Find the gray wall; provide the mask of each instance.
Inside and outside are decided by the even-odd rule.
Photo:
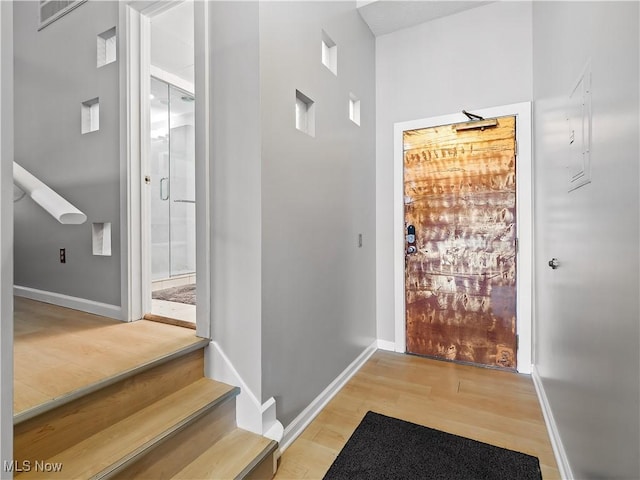
[[[260,61],[262,136],[262,332],[263,401],[272,396],[277,400],[278,419],[286,426],[376,338],[375,321],[375,179],[374,38],[356,11],[354,2],[260,2]],[[296,88],[315,101],[316,116],[315,138],[296,129],[294,112]],[[338,46],[337,77],[321,63],[321,33],[323,29]],[[348,119],[348,101],[350,91],[361,99],[361,127]],[[363,248],[357,246],[358,233],[363,234]]]
[[[376,234],[377,324],[378,338],[394,343],[393,224],[393,123],[450,114],[458,112],[528,101],[532,100],[531,19],[531,2],[496,2],[491,4],[378,37],[376,41],[376,216]]]
[[[536,231],[536,291],[535,360],[575,478],[639,478],[639,300],[639,170],[638,166],[639,136],[639,6],[637,2],[535,2],[533,9],[533,32]],[[569,93],[589,57],[592,63],[592,183],[568,194],[566,164],[569,138],[565,112]],[[552,271],[546,264],[554,256],[560,260],[560,268]]]
[[[13,298],[12,294],[13,276],[13,260],[12,256],[13,240],[13,171],[13,67],[13,19],[11,2],[0,2],[0,177],[0,260],[1,264],[0,273],[0,464],[13,459]],[[13,476],[3,468],[0,472],[0,479],[10,478]]]
[[[209,2],[210,37],[210,104],[212,119],[210,127],[211,267],[212,336],[232,362],[235,368],[257,398],[261,396],[261,228],[260,91],[258,13],[258,2]]]
[[[16,2],[14,6],[15,20],[15,160],[84,212],[89,217],[85,224],[78,226],[61,225],[28,197],[15,203],[15,281],[17,285],[120,306],[120,224],[119,61],[96,69],[96,36],[118,24],[118,2],[88,2],[38,32],[38,2]],[[112,222],[112,255],[103,257],[92,255],[91,222]],[[79,133],[81,102],[100,97],[100,130],[83,135]],[[67,264],[61,264],[58,258],[59,248],[66,248]]]

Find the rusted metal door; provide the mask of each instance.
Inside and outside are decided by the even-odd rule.
[[[498,126],[481,130],[458,131],[451,125],[428,128],[404,132],[404,182],[406,250],[405,274],[407,351],[411,353],[508,369],[516,369],[516,196],[515,117],[498,118]]]

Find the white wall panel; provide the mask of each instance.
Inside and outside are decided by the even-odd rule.
[[[639,185],[639,59],[640,51],[638,2],[535,2],[533,10],[534,121],[536,224],[536,365],[574,478],[640,478],[638,452],[640,447],[639,396],[640,371],[639,344]],[[590,64],[592,124],[590,159],[592,182],[571,191],[569,183],[571,152],[570,95],[586,64]],[[554,271],[546,264],[552,258],[557,258],[560,266]]]

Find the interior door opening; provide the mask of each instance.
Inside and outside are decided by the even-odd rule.
[[[147,158],[142,160],[145,174],[148,214],[143,219],[149,240],[144,248],[149,270],[146,276],[152,283],[147,290],[151,296],[149,318],[171,320],[176,323],[187,322],[188,326],[196,326],[196,195],[195,154],[195,121],[194,68],[195,64],[194,45],[194,6],[192,1],[184,1],[150,18],[149,39],[149,76],[146,80],[149,86],[148,145]]]
[[[515,370],[517,365],[516,274],[517,247],[516,164],[516,116],[500,117],[495,128],[457,130],[451,125],[403,131],[404,187],[406,352],[465,363]]]
[[[152,314],[166,317],[195,322],[195,276],[196,272],[195,251],[195,164],[194,93],[185,91],[152,76],[150,83],[150,146],[149,150],[150,192],[150,217]]]

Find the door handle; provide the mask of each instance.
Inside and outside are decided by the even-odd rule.
[[[163,202],[164,201],[168,200],[170,195],[169,190],[169,177],[162,177],[160,181],[160,198]]]
[[[416,242],[415,225],[408,225],[407,229],[406,242],[407,245],[406,250],[407,255],[411,254],[415,254],[417,251]]]

